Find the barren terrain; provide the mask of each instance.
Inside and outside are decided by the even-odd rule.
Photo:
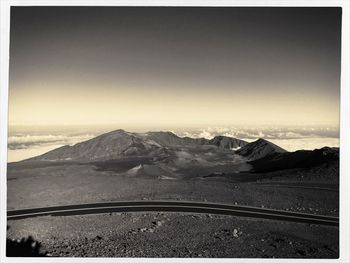
[[[63,148],[64,158],[61,158],[59,149],[32,160],[8,164],[8,210],[110,201],[155,200],[175,200],[220,203],[251,206],[339,217],[339,165],[333,149],[321,149],[321,155],[331,159],[310,167],[304,167],[302,156],[315,157],[319,152],[286,153],[280,148],[263,140],[244,145],[241,152],[250,156],[241,155],[223,146],[232,147],[233,139],[227,141],[231,144],[203,145],[203,141],[195,141],[195,145],[189,146],[179,145],[184,142],[168,134],[172,140],[167,137],[161,137],[156,144],[147,137],[147,145],[137,148],[132,140],[123,144],[125,154],[115,159],[105,159],[104,152],[97,149],[106,149],[100,142],[88,141],[88,144],[79,146],[84,153],[78,160],[67,160],[77,148]],[[162,213],[140,212],[56,217],[40,217],[8,221],[8,236],[10,240],[31,236],[42,244],[41,249],[50,256],[189,257],[284,257],[335,258],[339,255],[338,228],[306,224],[228,216],[203,215],[187,213]],[[270,171],[259,171],[261,164],[256,165],[255,158],[263,158],[274,155],[269,163]],[[285,169],[274,169],[276,161],[279,167],[288,161],[289,156],[294,157],[296,167]],[[204,143],[217,143],[217,141],[204,141]],[[138,154],[129,155],[131,149]],[[100,155],[91,155],[95,150]],[[87,162],[84,158],[94,158]],[[119,130],[115,136],[121,136]],[[168,145],[164,148],[161,143]],[[255,145],[258,150],[254,153]]]

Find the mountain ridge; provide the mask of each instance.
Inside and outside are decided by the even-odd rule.
[[[164,173],[166,177],[173,178],[178,172],[184,174],[195,173],[200,170],[209,168],[214,172],[229,172],[235,170],[257,172],[264,172],[287,169],[309,167],[339,159],[339,150],[329,147],[313,150],[302,150],[290,152],[267,140],[261,138],[249,143],[236,138],[224,136],[216,136],[211,139],[202,138],[180,137],[172,132],[154,131],[143,133],[134,133],[119,129],[95,137],[71,146],[66,145],[43,154],[23,161],[67,161],[87,163],[116,161],[118,158],[130,163],[129,172],[127,172],[130,176],[142,173],[150,175]],[[226,166],[233,167],[227,170]],[[246,164],[250,167],[247,171]],[[236,168],[242,164],[241,168]]]
[[[180,147],[213,146],[217,147],[219,149],[229,150],[241,147],[249,143],[236,138],[224,136],[217,136],[212,139],[184,137],[180,137],[172,132],[154,131],[143,133],[136,133],[128,132],[122,129],[118,129],[97,136],[93,138],[76,144],[71,146],[67,145],[61,147],[50,151],[39,156],[33,157],[23,161],[32,160],[57,161],[68,161],[72,160],[79,161],[110,160],[122,156],[145,155],[152,155],[156,156],[160,152],[165,151],[169,148]]]

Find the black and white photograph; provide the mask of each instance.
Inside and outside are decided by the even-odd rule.
[[[8,80],[6,115],[6,156],[1,155],[6,172],[1,174],[5,183],[6,216],[4,224],[6,239],[5,259],[35,257],[96,259],[113,258],[183,259],[192,258],[271,259],[331,259],[344,260],[340,237],[350,233],[342,232],[341,219],[349,210],[343,209],[340,202],[343,176],[340,159],[342,148],[341,109],[342,91],[344,72],[342,61],[342,24],[345,9],[340,5],[329,6],[139,5],[13,5],[9,7]]]

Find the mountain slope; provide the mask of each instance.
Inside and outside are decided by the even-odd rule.
[[[247,144],[243,147],[240,149],[236,151],[236,153],[242,156],[247,158],[251,161],[260,159],[264,157],[273,153],[282,153],[287,152],[287,151],[276,145],[264,139],[259,139],[255,141]]]
[[[293,152],[276,152],[266,156],[260,159],[249,162],[253,167],[253,172],[267,172],[288,169],[301,168],[305,168],[314,167],[326,163],[337,161],[339,161],[339,148],[322,147],[324,148],[312,150],[301,150]]]
[[[71,160],[84,161],[105,159],[106,160],[115,158],[121,155],[133,155],[137,154],[141,155],[149,153],[151,151],[161,147],[160,145],[150,140],[140,138],[131,133],[129,133],[123,130],[118,130],[103,134],[92,139],[70,146],[65,146],[31,159],[48,160]]]

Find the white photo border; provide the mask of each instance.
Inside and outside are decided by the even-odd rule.
[[[349,56],[349,23],[350,1],[346,0],[224,0],[110,0],[0,0],[0,20],[1,24],[0,41],[0,154],[0,262],[83,262],[187,262],[230,262],[234,259],[218,259],[220,258],[209,259],[195,258],[191,259],[169,258],[59,258],[6,258],[6,227],[7,221],[6,216],[7,198],[6,183],[8,118],[9,59],[10,9],[11,6],[215,6],[274,7],[342,7],[342,45],[341,68],[341,87],[340,110],[340,227],[339,231],[340,235],[339,259],[328,260],[324,259],[256,259],[236,258],[234,262],[294,262],[298,261],[307,262],[350,262],[350,245],[349,241],[350,237],[350,196],[349,192],[350,186],[350,109]]]

